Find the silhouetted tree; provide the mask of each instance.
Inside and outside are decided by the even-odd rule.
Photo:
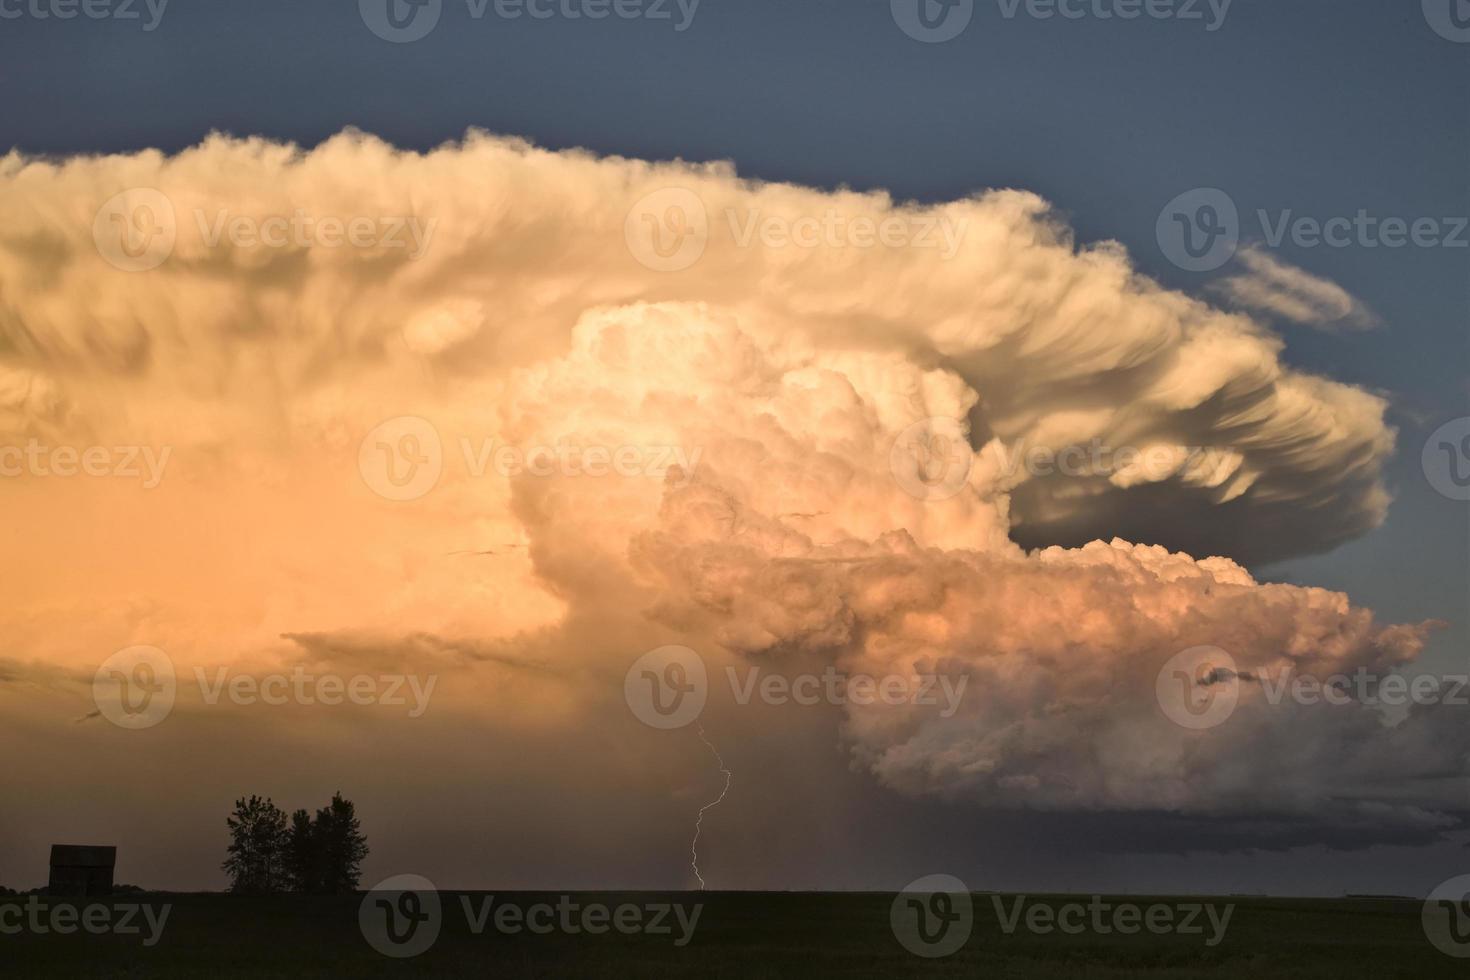
[[[322,891],[331,894],[349,893],[357,890],[361,876],[361,864],[370,851],[360,828],[360,822],[355,814],[355,805],[337,792],[328,807],[318,811],[315,828],[322,854]]]
[[[292,890],[301,893],[319,893],[324,891],[323,849],[318,839],[317,826],[313,823],[311,815],[306,809],[298,809],[292,814],[290,827],[287,833],[286,854],[286,869]]]
[[[339,791],[327,807],[318,810],[314,818],[304,808],[292,814],[289,830],[285,830],[283,848],[285,874],[293,891],[312,894],[341,894],[356,891],[361,877],[361,863],[369,852],[353,803],[343,798]]]
[[[231,837],[227,858],[221,867],[231,878],[231,891],[252,894],[267,894],[280,891],[287,883],[283,850],[286,840],[286,816],[271,800],[252,795],[248,800],[237,800],[233,814],[226,819]]]

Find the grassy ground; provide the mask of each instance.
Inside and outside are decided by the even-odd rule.
[[[893,895],[752,893],[578,894],[570,897],[580,905],[704,904],[689,944],[676,947],[681,928],[670,915],[671,935],[499,933],[492,921],[476,936],[465,914],[462,898],[478,910],[489,896],[444,894],[441,932],[432,947],[414,959],[390,960],[372,949],[359,926],[360,898],[250,898],[220,895],[145,895],[112,901],[173,905],[161,939],[152,949],[142,945],[149,928],[140,916],[143,936],[0,934],[0,975],[117,977],[442,976],[529,978],[595,977],[868,978],[903,976],[1015,978],[1236,978],[1421,978],[1466,976],[1466,964],[1437,951],[1423,935],[1418,901],[1385,899],[1307,900],[1232,898],[1201,900],[1129,897],[1131,904],[1207,902],[1236,905],[1222,942],[1205,946],[1213,930],[1203,918],[1204,935],[1099,934],[1089,923],[1082,934],[1003,932],[990,895],[974,895],[974,928],[964,948],[944,959],[919,959],[899,944],[889,923]],[[557,904],[558,894],[495,894],[495,906]],[[16,922],[6,905],[24,906],[25,899],[0,898],[0,924]],[[1026,902],[1055,907],[1084,898],[1034,896]],[[1005,897],[1007,915],[1015,900]]]

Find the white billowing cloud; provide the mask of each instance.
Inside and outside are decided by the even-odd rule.
[[[926,706],[848,705],[847,731],[856,757],[893,788],[1008,806],[1217,812],[1261,808],[1340,819],[1418,822],[1438,807],[1453,807],[1470,742],[1462,717],[1448,709],[1425,711],[1390,729],[1369,707],[1269,704],[1261,686],[1243,682],[1241,707],[1218,732],[1186,733],[1163,715],[1154,687],[1162,665],[1183,648],[1207,644],[1227,650],[1246,678],[1297,674],[1325,678],[1363,668],[1380,675],[1412,663],[1435,623],[1385,628],[1339,593],[1286,585],[1261,585],[1228,558],[1203,559],[1119,541],[1026,554],[1005,538],[1005,497],[977,483],[951,501],[925,504],[896,488],[881,449],[895,440],[904,414],[891,412],[896,401],[962,418],[970,400],[916,369],[905,397],[818,369],[759,356],[736,325],[694,307],[634,307],[590,315],[577,326],[572,353],[516,401],[547,423],[538,438],[571,438],[563,407],[571,392],[599,384],[598,419],[642,440],[676,439],[704,450],[700,467],[641,497],[652,514],[640,515],[626,560],[603,551],[619,578],[637,577],[646,589],[654,618],[758,664],[828,661],[850,675],[967,678],[967,695],[952,717]],[[625,537],[627,511],[599,506],[606,494],[585,480],[585,489],[558,488],[553,505],[542,505],[538,546],[552,553]]]
[[[1385,822],[1448,820],[1444,783],[1464,762],[1466,728],[1431,710],[1390,729],[1362,707],[1329,714],[1247,704],[1217,733],[1185,734],[1154,703],[1155,674],[1176,650],[1207,643],[1230,650],[1242,670],[1388,668],[1413,661],[1431,624],[1385,628],[1336,592],[1256,583],[1237,561],[1322,549],[1377,525],[1388,506],[1379,471],[1394,442],[1376,395],[1286,368],[1267,329],[1141,278],[1115,243],[1080,248],[1037,196],[1006,190],[924,209],[881,196],[742,182],[727,165],[658,164],[553,152],[483,135],[421,155],[347,133],[309,152],[260,140],[214,139],[183,153],[0,162],[0,439],[170,445],[170,476],[152,498],[25,477],[2,487],[8,510],[25,514],[8,626],[26,660],[87,662],[84,650],[139,641],[169,647],[179,660],[286,661],[307,636],[313,649],[358,650],[367,636],[405,656],[534,643],[537,675],[472,685],[466,712],[514,687],[519,718],[563,721],[599,699],[580,685],[616,681],[635,655],[675,637],[716,656],[775,662],[812,657],[851,671],[968,675],[967,700],[948,718],[916,707],[850,706],[845,730],[855,758],[893,789],[1014,807],[1190,810],[1366,808]],[[427,419],[442,441],[443,476],[419,500],[376,499],[357,470],[363,436],[396,415]],[[92,236],[98,206],[129,187],[157,188],[170,201],[178,228],[173,253],[155,269],[130,273],[105,260]],[[976,457],[941,500],[896,480],[890,457],[899,437],[926,419],[968,436]],[[686,268],[659,271],[629,238],[641,202],[675,187],[704,249]],[[377,230],[358,244],[214,242],[208,229],[296,214]],[[496,448],[578,447],[573,468],[497,470]],[[627,453],[639,472],[590,477],[587,452]],[[809,217],[822,229],[809,246],[741,230],[796,227]],[[75,565],[72,538],[131,561]],[[1079,450],[1065,473],[1026,464]],[[863,220],[892,231],[887,243],[862,236]],[[1154,544],[1198,543],[1199,560]]]
[[[10,362],[60,386],[91,424],[114,415],[97,392],[120,398],[134,380],[154,392],[126,414],[131,430],[186,413],[206,432],[241,431],[259,439],[261,416],[334,382],[379,370],[415,379],[421,369],[487,377],[564,352],[572,323],[588,308],[644,301],[700,301],[736,314],[751,334],[839,358],[852,351],[885,352],[955,373],[980,396],[972,418],[977,447],[997,440],[1012,461],[1035,449],[1173,447],[1235,461],[1228,471],[1141,480],[1139,470],[1055,479],[1011,471],[1010,519],[1026,545],[1106,538],[1145,490],[1159,541],[1256,560],[1325,549],[1379,524],[1388,503],[1377,472],[1392,443],[1381,398],[1288,370],[1277,359],[1281,341],[1241,316],[1227,314],[1140,278],[1116,243],[1081,248],[1036,195],[1006,190],[929,208],[895,204],[884,195],[741,182],[727,165],[658,164],[542,151],[520,142],[480,135],[427,154],[404,153],[362,135],[345,134],[309,152],[261,140],[212,139],[187,152],[38,161],[13,154],[0,161],[0,281],[6,294]],[[168,199],[176,229],[172,253],[155,270],[126,273],[103,260],[93,234],[99,206],[134,187],[155,188]],[[627,245],[642,216],[662,230],[670,188],[691,204],[690,226],[707,239],[692,266],[671,272],[648,268],[653,243]],[[280,248],[261,245],[274,218]],[[1226,503],[1215,522],[1199,519]]]
[[[1295,323],[1328,331],[1365,330],[1381,326],[1382,320],[1361,301],[1340,286],[1283,261],[1258,247],[1246,247],[1238,255],[1248,271],[1216,282],[1211,286],[1217,293],[1237,306],[1259,311]]]

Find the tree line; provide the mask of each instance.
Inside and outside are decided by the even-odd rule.
[[[357,891],[361,875],[361,862],[370,852],[352,803],[338,792],[327,807],[317,810],[314,816],[307,809],[298,809],[288,817],[270,798],[251,797],[237,800],[227,823],[231,839],[222,868],[231,879],[231,892],[250,894],[273,894],[283,892],[310,894],[342,894]]]

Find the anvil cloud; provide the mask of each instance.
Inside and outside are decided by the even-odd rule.
[[[854,761],[891,790],[988,806],[1229,814],[1267,811],[1436,832],[1455,825],[1470,728],[1439,706],[1389,726],[1372,709],[1267,706],[1247,688],[1238,715],[1216,732],[1183,732],[1159,713],[1153,679],[1174,652],[1205,643],[1229,650],[1243,671],[1391,669],[1413,663],[1434,624],[1385,625],[1337,592],[1254,581],[1245,564],[1325,550],[1378,526],[1390,502],[1380,472],[1394,445],[1381,396],[1287,367],[1281,339],[1261,324],[1149,281],[1115,242],[1078,246],[1064,222],[1035,194],[1005,189],[926,208],[876,194],[753,183],[725,164],[654,163],[544,150],[482,133],[422,155],[347,132],[314,149],[216,136],[183,153],[0,161],[0,443],[172,446],[169,474],[156,491],[22,475],[0,487],[7,511],[27,517],[7,556],[18,577],[0,623],[14,640],[15,673],[88,672],[113,650],[138,642],[166,648],[182,664],[281,665],[302,659],[433,664],[443,701],[535,731],[579,724],[609,709],[628,661],[661,643],[682,642],[718,660],[827,662],[857,674],[967,673],[970,693],[953,718],[896,705],[847,706],[842,735]],[[654,478],[470,471],[458,448],[490,438],[511,446],[683,447],[699,464]],[[201,234],[194,216],[225,212],[262,222],[276,216],[398,217],[434,231],[415,254],[376,237],[357,246],[287,238],[277,247]],[[407,415],[427,420],[443,441],[442,476],[417,500],[383,501],[359,476],[359,444],[382,421]],[[728,233],[727,215],[757,215],[789,227],[833,213],[962,230],[951,250],[848,240],[784,247]],[[161,194],[174,216],[172,249],[155,267],[131,272],[108,261],[94,234],[99,207],[137,187]],[[894,476],[893,445],[918,423],[964,432],[977,455],[952,496],[924,500]],[[627,243],[642,203],[673,190],[704,209],[702,253],[683,269],[654,269]],[[1088,473],[1039,473],[996,462],[1086,445],[1135,448],[1158,466],[1121,453]]]

